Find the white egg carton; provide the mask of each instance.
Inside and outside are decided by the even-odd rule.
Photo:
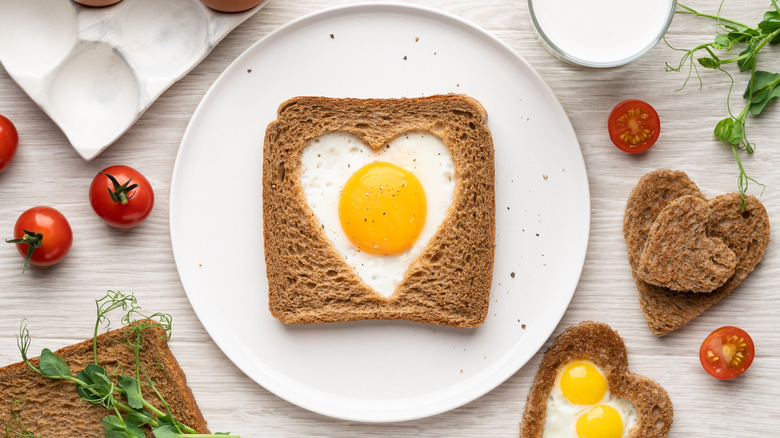
[[[8,73],[60,128],[76,151],[86,160],[94,158],[127,131],[147,108],[170,86],[189,72],[231,31],[263,7],[268,0],[245,12],[237,13],[221,13],[208,8],[199,0],[124,0],[114,5],[101,8],[86,7],[69,0],[0,0],[0,62]]]

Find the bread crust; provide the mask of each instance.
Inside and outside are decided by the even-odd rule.
[[[639,292],[640,306],[651,332],[657,336],[662,336],[682,326],[733,291],[760,262],[767,248],[770,232],[768,214],[761,202],[752,195],[745,196],[746,206],[744,212],[740,211],[741,197],[739,193],[723,194],[707,200],[695,184],[684,172],[665,169],[660,169],[643,176],[633,190],[627,202],[623,230],[634,281]],[[721,285],[708,293],[696,293],[689,290],[679,291],[645,282],[646,274],[640,274],[640,264],[651,230],[660,214],[670,205],[679,209],[686,204],[672,204],[684,196],[691,196],[706,200],[709,213],[706,226],[709,237],[723,243],[734,254],[736,261],[733,274]],[[681,247],[679,251],[688,251]]]
[[[673,406],[664,388],[651,379],[630,372],[625,346],[621,337],[605,323],[590,321],[584,321],[563,331],[553,342],[550,348],[546,351],[527,398],[520,431],[520,438],[542,438],[546,414],[547,401],[560,369],[570,362],[576,360],[590,360],[603,369],[607,380],[608,390],[612,395],[625,399],[634,404],[637,410],[637,422],[624,438],[662,438],[667,436],[673,421]]]
[[[419,98],[397,99],[342,99],[322,97],[295,97],[281,104],[275,121],[267,126],[263,155],[263,215],[265,254],[269,287],[269,308],[274,317],[285,323],[305,323],[379,319],[399,319],[461,327],[476,327],[483,322],[487,314],[492,274],[495,240],[494,152],[485,109],[475,100],[465,95],[438,95]],[[410,265],[404,278],[390,297],[384,297],[365,284],[334,248],[307,203],[300,180],[301,155],[308,142],[323,134],[337,131],[352,134],[374,149],[380,148],[399,135],[409,132],[425,132],[437,136],[450,150],[457,178],[452,204],[437,231],[422,252]]]
[[[73,382],[49,379],[34,372],[23,361],[0,368],[0,425],[16,424],[11,412],[12,400],[17,396],[25,396],[26,404],[17,410],[23,424],[34,434],[43,437],[89,437],[104,436],[103,418],[106,414],[106,409],[80,399]],[[157,328],[144,329],[144,347],[140,354],[141,363],[147,364],[146,368],[156,387],[165,398],[175,418],[202,433],[209,433],[206,422],[186,381],[186,376],[168,347],[164,332]],[[98,335],[98,362],[110,374],[117,372],[132,374],[135,370],[135,357],[131,348],[121,340],[126,327]],[[92,338],[85,341],[59,349],[55,353],[68,363],[74,375],[92,361]],[[143,387],[145,399],[161,409],[163,409],[156,396]],[[39,358],[32,358],[30,362],[37,366]],[[146,436],[154,437],[150,430]]]

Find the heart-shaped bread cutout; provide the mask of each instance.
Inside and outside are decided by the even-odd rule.
[[[647,437],[662,438],[667,436],[673,420],[673,407],[667,393],[661,385],[649,378],[629,372],[626,349],[622,338],[605,323],[590,321],[585,321],[564,330],[553,342],[551,346],[545,353],[527,398],[521,426],[520,438],[539,438],[543,436],[548,415],[553,415],[548,410],[548,402],[551,398],[559,374],[570,362],[582,360],[590,361],[603,370],[610,396],[629,401],[636,409],[636,421],[630,429],[624,432],[623,437]]]
[[[745,196],[745,209],[741,209],[741,197],[739,193],[723,194],[707,201],[710,212],[707,228],[709,238],[721,240],[734,254],[736,258],[734,273],[725,283],[708,293],[694,293],[690,291],[677,291],[649,283],[638,276],[638,270],[655,221],[668,205],[684,196],[703,197],[693,181],[683,172],[662,169],[644,175],[633,190],[627,202],[623,229],[634,280],[639,292],[640,306],[650,329],[656,336],[662,336],[680,327],[726,296],[743,281],[762,259],[769,241],[769,221],[765,208],[758,199],[750,195]]]
[[[449,151],[442,141],[434,135],[421,132],[404,133],[389,141],[384,147],[374,150],[355,136],[344,132],[329,132],[311,140],[301,154],[301,172],[300,179],[308,205],[314,213],[335,250],[369,287],[386,297],[391,296],[411,264],[435,234],[452,202],[456,181],[454,165]],[[343,228],[339,208],[340,195],[347,182],[355,172],[373,162],[387,162],[398,166],[412,173],[422,185],[427,206],[422,231],[409,250],[393,255],[379,255],[360,250],[348,237]],[[367,221],[359,227],[371,227],[371,221]]]
[[[710,292],[722,285],[734,274],[736,265],[736,256],[720,238],[708,236],[710,213],[707,201],[697,196],[687,195],[670,202],[659,214],[650,229],[635,276],[651,284],[677,291]]]

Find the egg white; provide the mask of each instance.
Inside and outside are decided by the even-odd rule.
[[[578,438],[576,430],[576,423],[580,416],[595,405],[608,405],[616,409],[620,415],[624,426],[623,437],[637,423],[637,409],[629,400],[614,396],[607,390],[603,398],[596,403],[587,405],[572,404],[563,394],[560,385],[561,377],[566,366],[559,371],[547,401],[546,414],[543,432],[543,438]],[[596,366],[603,375],[603,369]]]
[[[302,153],[300,179],[308,204],[319,220],[326,234],[336,249],[366,284],[385,297],[389,297],[403,278],[410,264],[421,252],[438,228],[452,202],[456,178],[455,168],[449,150],[439,138],[429,133],[413,132],[400,135],[375,152],[355,136],[344,132],[330,132],[315,138],[306,145]],[[414,174],[423,186],[427,204],[427,214],[421,234],[409,250],[395,255],[376,255],[361,251],[348,239],[341,226],[338,205],[342,188],[353,173],[365,165],[377,161],[389,162],[403,168]]]

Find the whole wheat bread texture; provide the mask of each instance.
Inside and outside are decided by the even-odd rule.
[[[769,241],[769,221],[765,208],[757,198],[747,195],[745,210],[740,210],[741,197],[739,193],[728,193],[707,200],[695,184],[684,172],[662,169],[644,175],[632,191],[627,203],[623,229],[634,280],[639,292],[640,305],[650,330],[657,336],[662,336],[680,327],[726,296],[740,284],[762,259]],[[676,271],[677,280],[672,281],[670,271]],[[700,222],[694,225],[693,218]]]
[[[269,309],[276,318],[285,323],[306,323],[377,319],[401,319],[460,327],[476,327],[483,322],[487,314],[492,274],[495,240],[494,152],[491,135],[486,123],[487,113],[478,101],[467,96],[450,94],[415,98],[389,99],[344,99],[320,97],[297,97],[280,104],[276,120],[267,126],[263,155],[263,214],[265,253],[269,286]],[[457,178],[452,204],[437,231],[423,251],[411,264],[403,279],[390,297],[385,297],[366,285],[333,247],[306,201],[300,179],[301,155],[307,143],[323,134],[338,131],[353,134],[376,151],[396,137],[408,132],[425,132],[437,136],[450,150]]]
[[[625,399],[633,403],[637,410],[637,423],[625,434],[625,438],[662,438],[667,436],[673,421],[673,406],[665,389],[652,379],[629,372],[627,354],[623,340],[614,330],[605,323],[590,321],[584,321],[563,331],[553,342],[551,346],[545,353],[527,398],[521,426],[520,438],[542,438],[546,414],[547,401],[560,370],[570,362],[577,360],[589,360],[603,369],[607,382],[607,389],[611,395]]]
[[[107,413],[105,408],[80,399],[74,383],[62,380],[55,380],[41,376],[33,371],[22,361],[0,369],[0,430],[12,429],[21,430],[22,423],[32,434],[43,438],[58,437],[94,437],[105,436],[102,419]],[[140,358],[156,387],[166,400],[174,418],[202,433],[209,433],[206,422],[202,415],[186,382],[186,376],[168,347],[163,330],[156,328],[148,328],[143,331],[144,343]],[[131,347],[121,341],[125,327],[98,336],[98,362],[110,374],[119,371],[133,375],[135,368],[135,357]],[[65,347],[55,352],[69,365],[74,375],[92,361],[92,339]],[[156,396],[143,386],[144,397],[151,403],[164,410]],[[25,401],[23,405],[15,408],[18,419],[11,410],[13,399],[22,396]],[[30,360],[37,366],[38,357]],[[152,437],[152,433],[148,431],[147,436]]]

